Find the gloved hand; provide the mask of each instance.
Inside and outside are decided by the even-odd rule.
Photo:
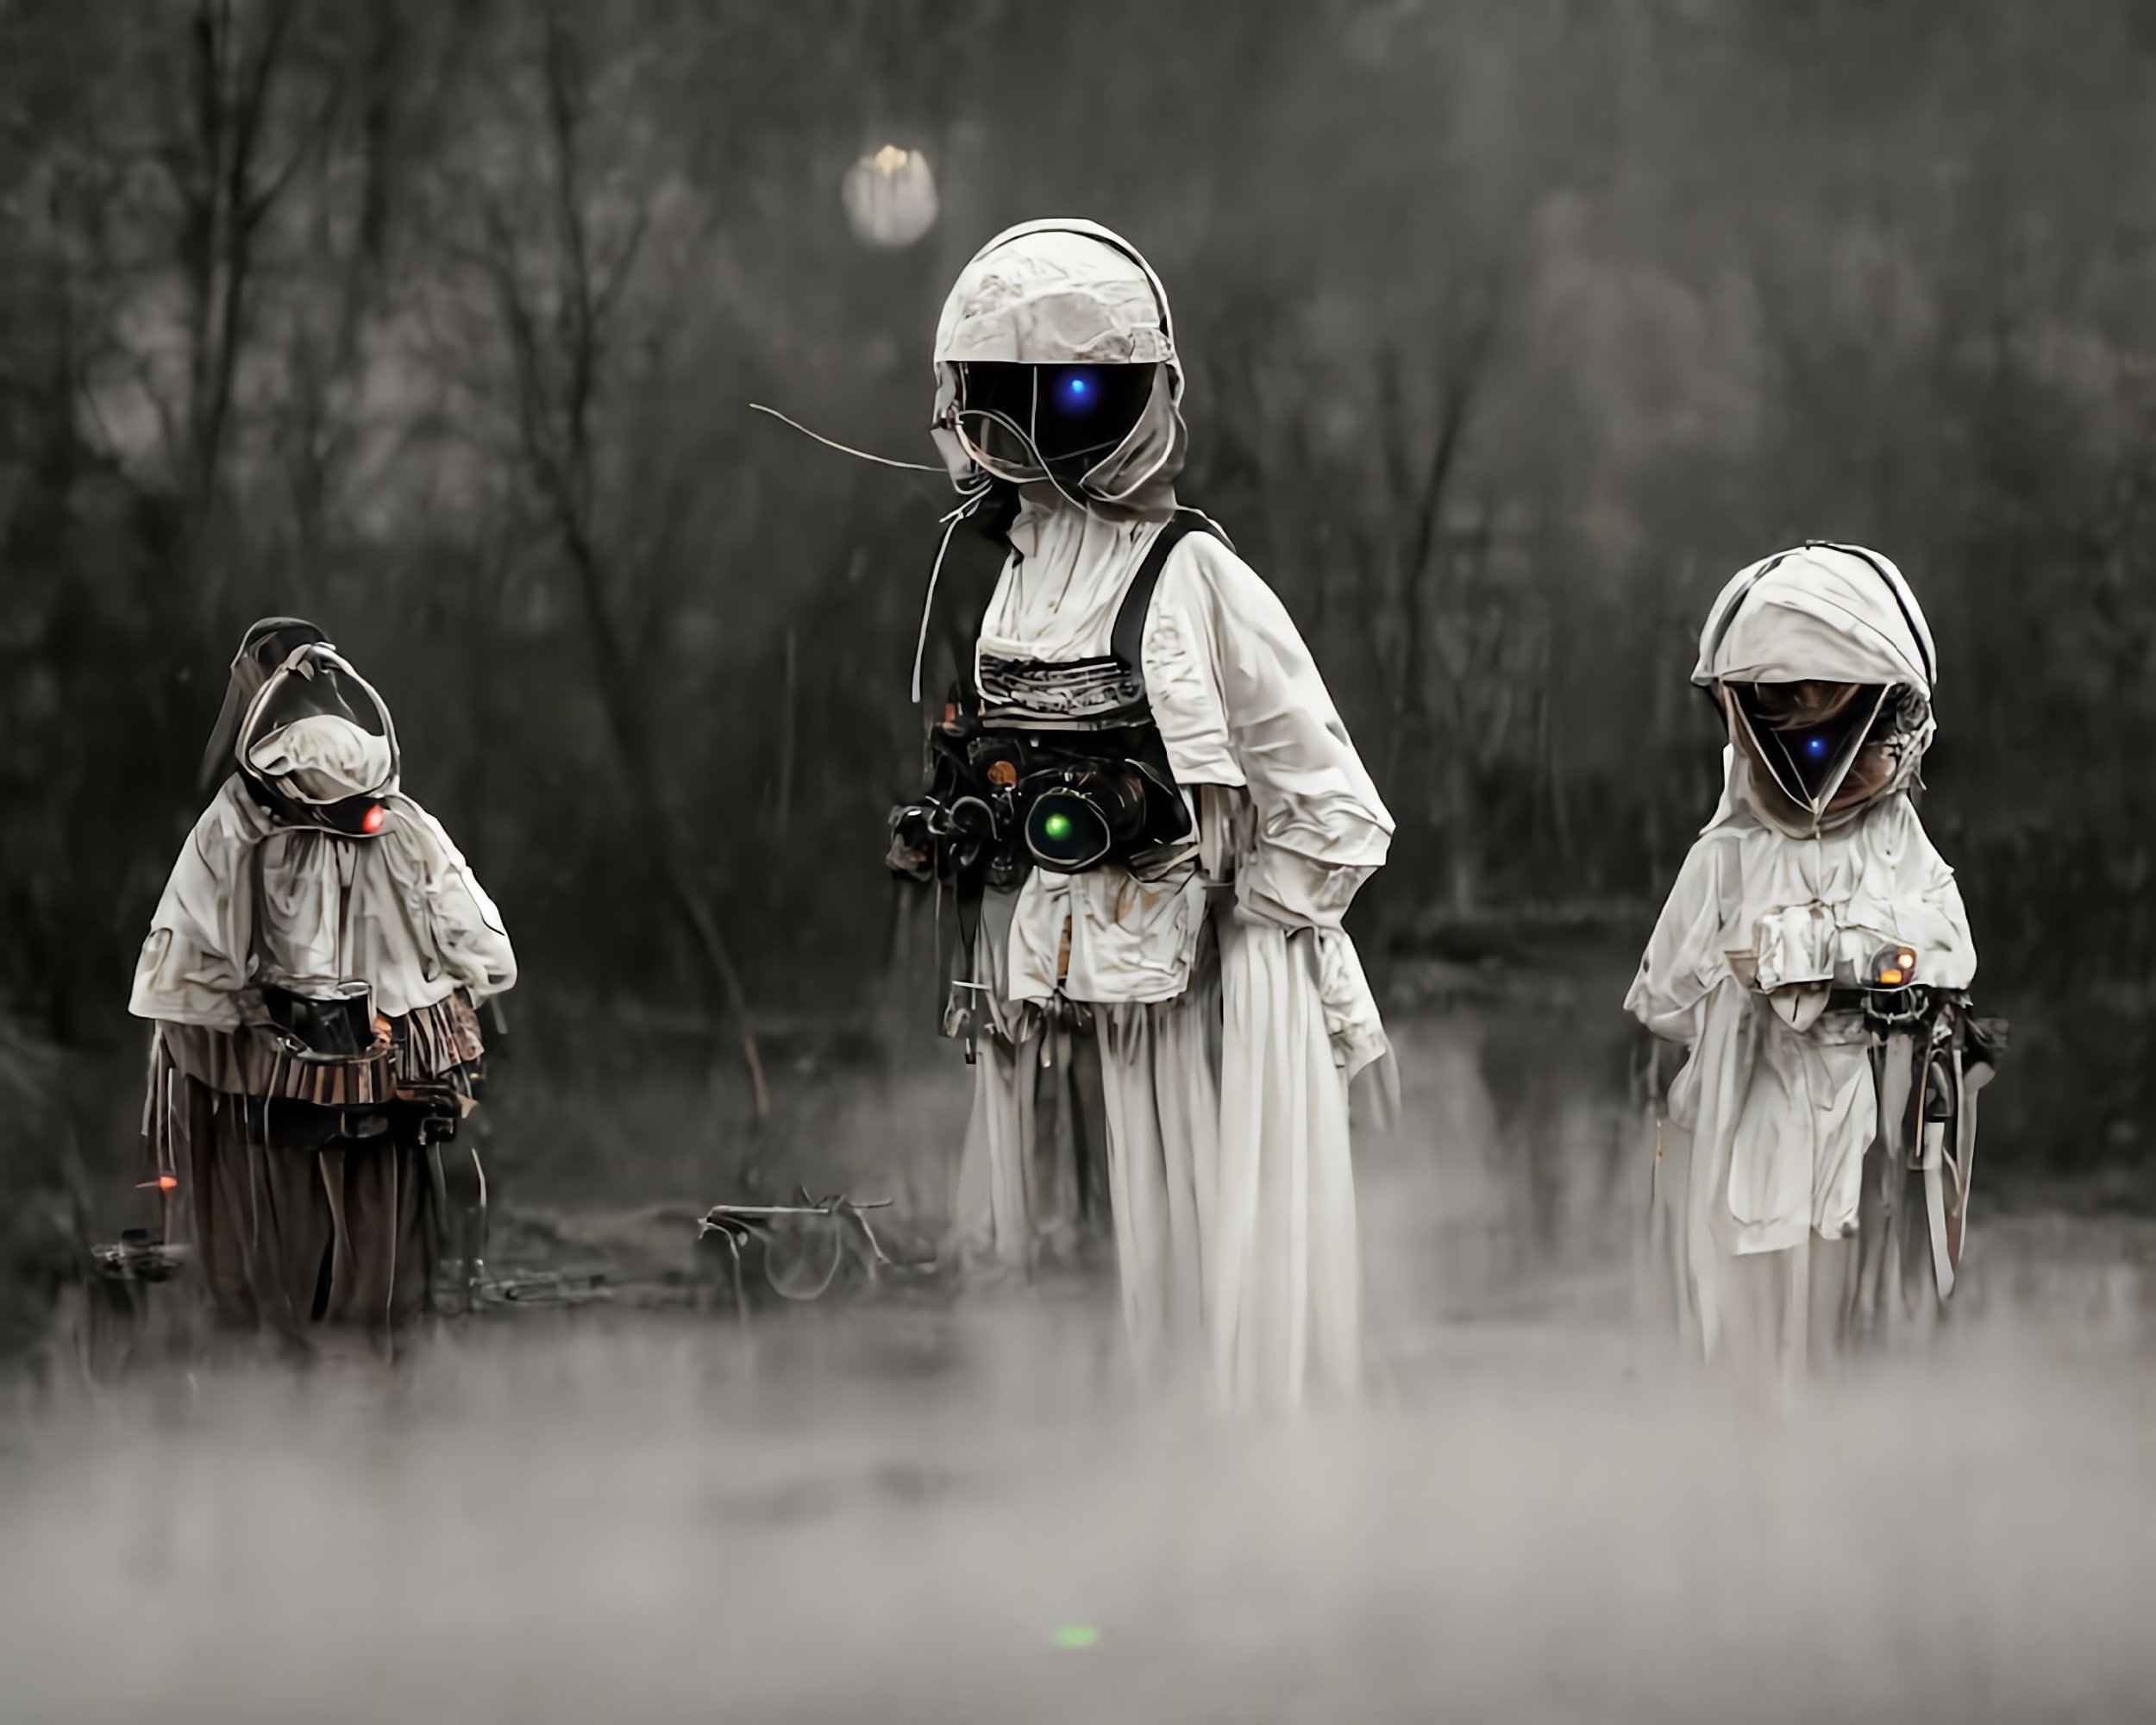
[[[893,807],[889,817],[890,837],[884,865],[894,874],[925,883],[933,878],[933,842],[927,832],[925,815],[917,806],[905,805]]]

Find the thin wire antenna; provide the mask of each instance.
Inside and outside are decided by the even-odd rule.
[[[968,515],[980,499],[976,496],[945,517],[946,524],[924,594],[911,686],[911,700],[917,705],[922,700],[922,676],[936,592],[951,538],[960,521]]]
[[[943,467],[887,458],[849,446],[816,432],[774,409],[753,402],[749,405],[751,410],[771,417],[814,441],[835,450],[874,463],[894,468],[940,475],[946,472]]]

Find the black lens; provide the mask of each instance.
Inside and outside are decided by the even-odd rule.
[[[1740,685],[1735,692],[1766,767],[1784,794],[1801,806],[1814,804],[1839,778],[1845,765],[1862,744],[1879,712],[1883,691],[1875,686],[1782,685]]]
[[[997,362],[968,362],[960,367],[959,419],[968,436],[992,459],[1014,467],[1090,466],[1121,444],[1141,417],[1151,397],[1157,367],[1154,364],[1038,367]]]
[[[1022,428],[1030,426],[1032,416],[1035,367],[1011,363],[976,361],[960,365],[960,411],[1009,418]]]
[[[1081,367],[1041,367],[1035,423],[1035,440],[1044,460],[1054,464],[1086,456],[1097,460],[1119,446],[1142,416],[1152,393],[1156,367],[1149,364]]]
[[[1024,826],[1027,850],[1042,867],[1057,872],[1079,872],[1106,859],[1113,838],[1102,812],[1084,793],[1067,787],[1045,790],[1031,801]]]
[[[964,434],[993,462],[1022,474],[1037,471],[1040,464],[1033,445],[1034,367],[998,362],[967,362],[958,367],[960,386],[957,417]]]
[[[967,839],[985,842],[994,837],[996,824],[993,812],[989,805],[978,797],[961,797],[950,806],[948,814],[950,830],[956,836]]]

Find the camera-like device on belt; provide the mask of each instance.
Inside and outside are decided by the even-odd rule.
[[[1028,868],[1077,875],[1112,862],[1142,875],[1186,853],[1195,837],[1188,808],[1175,783],[1156,731],[1150,724],[1076,731],[981,726],[954,699],[930,736],[928,794],[892,812],[893,866],[923,878],[972,879],[997,890],[1015,885]]]
[[[1876,1026],[1890,1026],[1913,1024],[1927,1016],[1932,1004],[1932,991],[1918,983],[1916,954],[1907,946],[1890,946],[1877,950],[1868,961],[1863,982],[1863,998],[1865,1018]]]

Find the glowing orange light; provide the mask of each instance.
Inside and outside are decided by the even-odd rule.
[[[375,804],[368,808],[360,821],[361,831],[371,836],[379,831],[385,819],[385,808],[384,805]]]
[[[167,1174],[160,1176],[157,1182],[158,1188],[163,1191],[176,1190],[179,1182],[175,1176]]]
[[[939,210],[934,175],[923,152],[887,144],[856,161],[845,175],[840,189],[844,209],[856,237],[866,244],[881,248],[900,249],[915,243],[934,226]]]
[[[1880,973],[1879,981],[1884,986],[1898,986],[1904,981],[1904,974],[1901,969],[1886,969]]]

